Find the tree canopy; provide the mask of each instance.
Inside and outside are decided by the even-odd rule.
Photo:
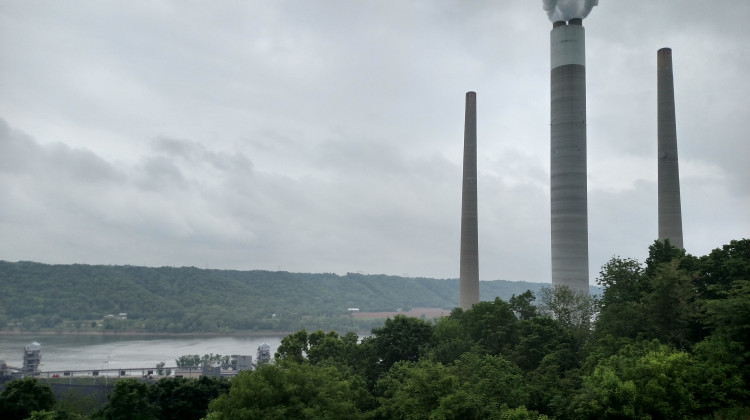
[[[246,373],[239,393],[230,392],[211,406],[210,418],[228,418],[241,415],[243,406],[259,417],[289,415],[281,406],[287,404],[285,386],[275,385],[278,391],[267,394],[271,378],[286,385],[297,371],[318,379],[319,395],[304,390],[306,411],[296,405],[295,412],[321,414],[330,407],[329,418],[346,412],[347,418],[400,419],[519,418],[597,419],[608,418],[714,418],[743,419],[750,416],[750,372],[748,338],[750,331],[750,259],[748,241],[742,239],[698,259],[659,240],[650,247],[647,263],[616,257],[603,266],[598,280],[604,291],[601,296],[580,295],[564,287],[543,289],[538,296],[531,291],[512,296],[509,300],[481,301],[468,310],[454,309],[449,316],[430,322],[402,317],[391,318],[360,342],[354,334],[342,337],[335,333],[297,331],[283,341],[274,370]],[[272,394],[282,399],[261,409],[255,401],[272,401]],[[328,393],[332,386],[342,390],[347,396]],[[299,378],[302,389],[308,389],[308,379]]]

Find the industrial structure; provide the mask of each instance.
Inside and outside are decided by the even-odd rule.
[[[264,364],[270,363],[272,356],[270,350],[271,347],[268,343],[264,342],[257,348],[256,361],[257,366]]]
[[[659,240],[667,240],[676,247],[683,248],[683,238],[677,142],[673,75],[672,64],[672,52],[670,48],[662,48],[657,51],[657,82],[658,124],[658,235]]]
[[[555,21],[551,33],[551,140],[550,157],[551,161],[550,180],[551,206],[551,266],[553,286],[564,285],[576,291],[587,294],[589,289],[588,247],[587,180],[585,43],[585,32],[581,18],[574,18],[567,21]]]
[[[41,363],[41,345],[35,341],[24,347],[23,364],[22,370],[25,372],[37,372]]]
[[[461,308],[465,310],[470,309],[474,304],[479,302],[478,238],[477,180],[477,161],[476,92],[466,92],[464,142],[463,173],[461,224],[460,269],[460,290],[459,303]]]

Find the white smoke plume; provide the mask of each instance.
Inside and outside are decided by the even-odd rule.
[[[594,6],[598,5],[598,0],[543,0],[543,8],[552,22],[561,21],[567,21],[573,18],[584,18],[588,16]]]

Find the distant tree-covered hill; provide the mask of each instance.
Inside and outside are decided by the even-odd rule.
[[[438,307],[448,309],[458,306],[458,279],[407,278],[395,276],[349,273],[345,275],[259,271],[211,270],[192,267],[170,267],[152,268],[132,266],[74,265],[52,265],[30,262],[0,262],[0,325],[29,330],[40,328],[92,328],[91,320],[104,320],[103,329],[142,329],[148,331],[173,331],[290,330],[301,328],[357,328],[352,319],[342,316],[348,308],[355,307],[363,311],[386,311],[407,310],[413,307]],[[545,284],[499,280],[480,282],[481,300],[506,299],[529,290],[536,292]],[[122,313],[128,313],[127,322],[105,317],[110,314]]]

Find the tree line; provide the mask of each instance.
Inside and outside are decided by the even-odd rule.
[[[366,331],[380,324],[383,320],[360,320],[344,316],[351,307],[373,312],[407,310],[413,307],[433,307],[449,309],[457,305],[458,279],[447,280],[350,273],[344,275],[258,271],[209,270],[192,267],[169,267],[151,268],[132,266],[74,265],[50,265],[28,262],[0,262],[0,329],[12,329],[31,332],[43,329],[167,332],[220,332],[255,330],[293,331],[303,328],[310,330]],[[506,299],[527,289],[537,290],[542,286],[538,283],[499,281],[482,282],[480,291],[483,298],[490,299],[499,296]],[[117,319],[120,312],[127,313],[127,319]]]

